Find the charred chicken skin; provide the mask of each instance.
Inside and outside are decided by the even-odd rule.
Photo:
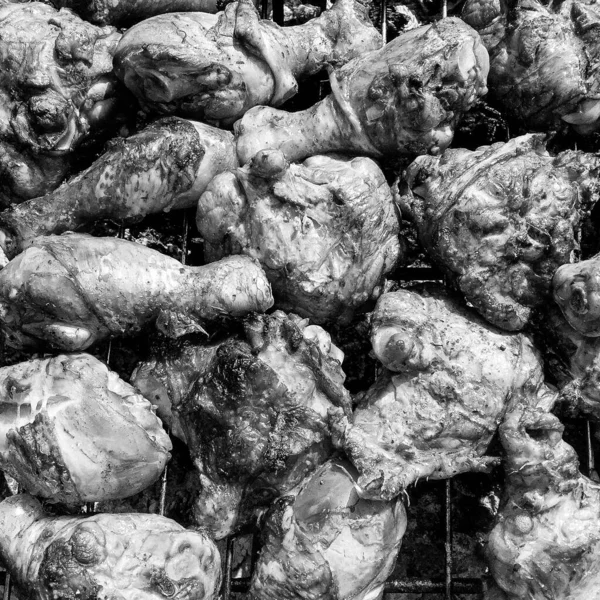
[[[506,483],[504,504],[500,511],[498,522],[490,534],[486,553],[491,572],[506,600],[586,600],[598,598],[600,579],[597,554],[600,547],[600,535],[597,524],[600,513],[600,487],[579,472],[576,452],[562,440],[563,426],[555,416],[541,409],[536,409],[518,402],[509,409],[499,431],[506,454]]]
[[[484,455],[510,400],[517,397],[534,405],[553,402],[556,394],[544,384],[542,363],[528,337],[497,331],[439,288],[423,288],[420,293],[408,290],[384,294],[379,300],[373,316],[371,337],[374,353],[387,369],[365,395],[350,419],[340,418],[337,425],[343,448],[360,473],[359,484],[363,498],[391,499],[421,478],[442,479],[464,472],[489,470],[499,459]]]
[[[571,261],[578,246],[577,238],[580,224],[579,208],[597,191],[600,162],[597,156],[577,151],[565,151],[556,156],[549,155],[541,136],[527,135],[477,150],[451,149],[440,158],[418,157],[409,168],[405,176],[413,193],[404,198],[403,211],[415,221],[420,240],[432,259],[454,283],[470,303],[491,323],[506,330],[517,331],[525,327],[534,308],[550,299],[552,277],[557,267]]]
[[[172,117],[159,120],[133,136],[112,142],[108,150],[87,169],[49,194],[12,207],[0,214],[0,245],[8,258],[12,258],[31,244],[36,237],[76,230],[98,219],[111,219],[117,221],[137,220],[154,213],[195,206],[200,196],[213,177],[222,171],[237,167],[237,158],[232,134],[204,124]]]
[[[58,186],[69,170],[74,149],[113,126],[118,107],[116,89],[117,81],[113,73],[112,59],[121,35],[112,27],[101,28],[85,22],[68,10],[59,11],[39,2],[0,5],[0,206],[43,195]]]
[[[26,250],[10,262],[0,273],[0,325],[10,346],[26,348],[49,347],[72,351],[83,350],[99,340],[112,336],[132,335],[152,323],[169,336],[176,337],[193,332],[204,332],[203,324],[240,317],[254,311],[264,311],[273,304],[270,286],[260,266],[248,257],[236,256],[203,267],[184,267],[176,260],[142,245],[115,238],[95,238],[87,235],[70,233],[59,236],[40,237]]]
[[[150,403],[98,360],[88,354],[73,354],[35,360],[0,368],[0,468],[17,480],[22,489],[38,496],[65,503],[79,503],[124,498],[143,490],[157,480],[169,458],[171,443]]]
[[[332,152],[343,152],[374,157],[441,153],[451,143],[455,126],[463,113],[474,104],[478,97],[486,93],[486,79],[488,71],[488,55],[477,33],[457,18],[450,18],[405,32],[381,49],[366,53],[330,74],[332,93],[323,100],[307,110],[291,113],[267,107],[258,107],[250,110],[235,126],[238,155],[241,163],[246,163],[259,151],[265,149],[280,149],[289,161],[298,161],[311,156]]]
[[[198,202],[197,226],[205,242],[205,258],[215,260],[231,254],[245,254],[259,261],[272,285],[276,306],[310,318],[316,323],[349,321],[356,309],[378,294],[385,274],[394,268],[400,256],[399,223],[391,192],[383,174],[374,162],[367,158],[350,159],[316,156],[291,166],[278,149],[258,153],[247,166],[216,176]]]
[[[350,397],[343,385],[345,376],[341,368],[343,355],[323,329],[296,316],[277,311],[271,315],[258,315],[245,319],[243,337],[232,337],[212,347],[185,347],[181,353],[158,359],[138,367],[132,383],[150,398],[171,397],[174,401],[171,407],[173,431],[184,437],[199,472],[202,485],[195,507],[196,522],[218,540],[251,520],[254,509],[266,507],[275,498],[287,492],[330,456],[333,450],[330,437],[328,411],[336,407],[349,416],[351,409]]]
[[[30,495],[20,494],[0,502],[0,557],[21,590],[32,600],[161,600],[168,598],[179,600],[217,600],[221,580],[219,552],[213,542],[203,533],[187,530],[170,519],[152,514],[98,514],[90,517],[80,516],[51,517],[45,514],[40,503]]]
[[[248,598],[252,600],[297,600],[301,599],[344,600],[377,600],[383,596],[383,584],[393,569],[406,527],[406,512],[401,501],[374,501],[361,499],[356,470],[349,462],[337,459],[327,462],[303,482],[294,496],[286,496],[276,501],[267,516],[263,532],[264,544],[252,580]]]
[[[600,127],[600,81],[598,77],[600,66],[600,44],[597,32],[600,25],[600,11],[593,1],[569,0],[562,2],[540,2],[536,0],[519,0],[502,4],[499,0],[467,0],[461,17],[479,32],[490,55],[490,72],[488,81],[491,94],[508,114],[529,130],[545,131],[569,123],[579,134],[589,134]]]
[[[115,73],[138,98],[142,107],[149,111],[177,115],[223,125],[231,124],[250,108],[262,104],[278,106],[297,93],[299,79],[314,74],[330,64],[340,66],[362,53],[382,47],[381,36],[369,22],[366,8],[356,0],[338,0],[334,6],[319,17],[303,25],[282,28],[269,21],[261,20],[251,0],[240,0],[227,5],[215,26],[201,13],[174,13],[150,18],[128,30],[119,44],[115,57]]]

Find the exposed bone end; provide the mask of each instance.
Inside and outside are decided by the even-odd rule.
[[[574,130],[581,135],[586,135],[592,133],[600,128],[600,99],[591,98],[586,99],[579,103],[578,110],[574,112],[562,116],[562,120],[572,125]]]

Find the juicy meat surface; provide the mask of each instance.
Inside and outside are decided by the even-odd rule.
[[[363,397],[350,419],[340,418],[337,425],[341,445],[361,474],[358,481],[363,497],[391,499],[421,478],[440,479],[470,471],[485,471],[498,462],[498,458],[483,456],[511,399],[518,398],[532,405],[553,401],[555,393],[544,384],[543,365],[529,338],[496,330],[459,302],[435,286],[418,291],[406,290],[385,294],[380,298],[373,314],[371,339],[374,353],[387,369]]]
[[[519,0],[513,3],[504,3],[497,0],[467,0],[461,17],[479,32],[490,55],[490,72],[488,81],[490,94],[506,112],[528,130],[546,131],[570,124],[579,134],[587,134],[597,130],[600,124],[599,76],[600,64],[600,39],[597,32],[600,25],[600,11],[594,1],[570,0],[546,3],[535,0]]]
[[[150,18],[129,29],[122,38],[115,56],[115,73],[136,96],[144,109],[165,114],[172,114],[224,125],[231,124],[250,108],[261,104],[278,106],[297,93],[299,79],[316,73],[328,65],[340,66],[361,53],[382,47],[381,36],[369,21],[366,8],[357,0],[338,0],[331,9],[306,24],[283,28],[270,21],[260,19],[258,12],[250,0],[240,0],[227,5],[216,24],[201,13],[173,13]]]
[[[203,325],[243,316],[254,311],[264,311],[273,304],[270,286],[260,266],[249,257],[235,256],[206,266],[196,267],[183,266],[179,261],[139,244],[115,238],[97,238],[87,235],[70,233],[59,236],[41,237],[0,271],[0,324],[9,345],[19,348],[50,347],[72,351],[85,349],[97,341],[110,337],[136,334],[146,325],[154,324],[167,335],[175,337],[194,332],[204,332]]]
[[[333,450],[329,430],[329,411],[337,406],[343,414],[349,415],[351,410],[350,396],[343,386],[345,376],[341,368],[343,355],[323,329],[296,316],[277,311],[271,315],[255,315],[244,320],[244,335],[230,337],[208,349],[204,346],[184,346],[183,351],[139,366],[133,378],[133,384],[150,398],[170,396],[173,431],[184,438],[200,474],[202,486],[195,507],[196,522],[218,540],[250,521],[254,511],[267,506],[275,498],[291,489],[329,457]]]
[[[42,195],[58,186],[68,171],[75,149],[85,142],[93,141],[100,133],[113,127],[119,106],[112,60],[121,35],[112,27],[100,28],[84,21],[68,10],[59,11],[38,1],[25,4],[0,4],[0,206]]]
[[[407,168],[406,179],[412,191],[403,200],[403,211],[416,222],[420,241],[435,264],[439,266],[466,298],[488,321],[506,330],[519,331],[528,323],[534,308],[550,300],[551,282],[556,268],[571,261],[577,248],[581,209],[589,208],[590,199],[597,191],[600,162],[597,156],[578,151],[566,151],[552,157],[547,151],[542,136],[527,135],[476,150],[450,149],[441,158],[419,157]]]
[[[380,168],[369,158],[346,159],[315,155],[301,164],[289,164],[279,150],[259,152],[245,167],[229,171],[214,178],[198,202],[197,225],[204,240],[205,258],[211,261],[233,254],[245,254],[260,262],[272,286],[276,306],[310,318],[315,323],[350,321],[355,310],[380,293],[384,276],[394,268],[400,257],[399,222],[391,191]]]
[[[507,600],[586,600],[598,597],[600,536],[597,524],[600,517],[600,487],[579,472],[577,454],[562,438],[564,427],[555,416],[540,408],[536,409],[518,402],[510,407],[500,428],[500,436],[506,454],[505,469],[506,473],[505,496],[497,523],[489,537],[486,553],[492,575]]]
[[[262,106],[250,110],[235,125],[238,155],[242,164],[246,163],[259,151],[265,149],[280,149],[289,161],[298,161],[311,156],[332,152],[343,152],[375,157],[442,153],[451,143],[456,123],[481,95],[485,94],[488,69],[488,55],[477,33],[459,19],[447,18],[430,25],[417,28],[402,34],[381,49],[367,52],[330,74],[332,93],[323,100],[307,110],[291,113]]]
[[[98,360],[88,354],[73,354],[33,360],[0,368],[0,468],[18,481],[24,491],[59,502],[72,503],[94,502],[128,497],[141,491],[157,480],[169,458],[171,443],[150,403]]]
[[[220,556],[215,544],[203,533],[185,529],[174,521],[155,514],[98,514],[91,516],[72,516],[54,517],[46,515],[40,503],[32,496],[21,494],[9,498],[0,503],[0,558],[20,589],[32,600],[163,600],[167,598],[178,600],[217,600],[221,581]]]
[[[329,461],[304,480],[294,495],[286,496],[276,501],[266,517],[263,534],[265,540],[254,572],[248,597],[252,600],[292,600],[307,599],[334,600],[375,600],[382,597],[384,583],[393,570],[407,523],[406,512],[401,501],[374,501],[360,498],[356,470],[346,461],[338,459]]]
[[[90,167],[47,195],[14,206],[0,213],[0,245],[8,258],[12,258],[31,244],[36,237],[76,230],[99,219],[122,221],[138,220],[150,214],[195,206],[204,189],[217,173],[237,167],[237,158],[232,133],[203,124],[172,117],[156,121],[138,133],[126,139],[119,138],[112,142],[107,150]]]

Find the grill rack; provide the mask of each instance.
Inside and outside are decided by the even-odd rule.
[[[482,600],[486,597],[487,585],[486,579],[482,577],[454,577],[453,572],[454,563],[453,540],[452,506],[453,492],[451,479],[442,480],[444,537],[444,579],[430,579],[414,577],[386,580],[384,587],[384,598],[400,593],[443,594],[445,600],[453,600],[455,594],[475,596]],[[234,545],[239,534],[230,536],[226,539],[222,575],[221,600],[232,600],[232,593],[245,593],[249,589],[251,577],[233,578]],[[428,267],[410,267],[400,269],[395,273],[399,281],[441,281],[440,273],[437,269]],[[284,0],[254,0],[260,2],[260,14],[263,19],[271,19],[279,25],[284,25]],[[590,421],[586,421],[584,426],[586,462],[584,470],[589,477],[595,472],[594,454]],[[186,265],[190,238],[190,210],[183,211],[181,245],[181,264]],[[2,570],[0,565],[0,589],[2,589],[2,600],[15,600],[10,574]],[[168,477],[168,464],[161,477],[159,505],[159,514],[164,516]],[[387,43],[387,0],[376,0],[379,4],[381,19],[380,27],[384,43]],[[258,558],[256,540],[253,536],[250,569],[251,574]],[[447,15],[447,0],[441,0],[440,17],[444,19]],[[105,361],[109,366],[113,342],[109,340]],[[95,503],[86,503],[84,511],[90,514],[95,513]],[[323,11],[326,7],[327,0],[313,0],[313,4],[319,6]],[[124,226],[120,224],[117,237],[124,238]],[[324,85],[320,85],[321,95]],[[268,14],[271,6],[272,13]]]

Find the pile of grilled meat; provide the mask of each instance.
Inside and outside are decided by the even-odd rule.
[[[251,0],[221,4],[206,0],[0,0],[0,326],[4,346],[0,371],[0,469],[13,489],[0,504],[0,558],[22,597],[38,600],[211,600],[221,593],[224,538],[260,530],[261,545],[246,596],[249,600],[379,600],[394,569],[405,532],[413,527],[407,501],[424,480],[503,471],[503,486],[492,529],[482,533],[489,576],[489,597],[498,600],[592,600],[600,596],[600,485],[580,472],[577,453],[563,438],[565,414],[600,419],[600,275],[595,208],[600,192],[600,155],[595,153],[600,127],[600,11],[593,0],[471,0],[449,4],[444,18],[425,1],[394,5],[386,44],[361,0],[338,0],[325,11],[299,4],[287,9],[299,24],[283,27],[261,17]],[[169,243],[171,216],[185,213],[197,247],[176,257]],[[399,271],[426,262],[439,273],[438,282],[402,283]],[[153,239],[131,235],[131,228],[150,219],[159,234]],[[310,103],[306,91],[329,75],[328,94]],[[155,498],[165,468],[171,473],[170,497]],[[107,235],[114,223],[123,235]]]

